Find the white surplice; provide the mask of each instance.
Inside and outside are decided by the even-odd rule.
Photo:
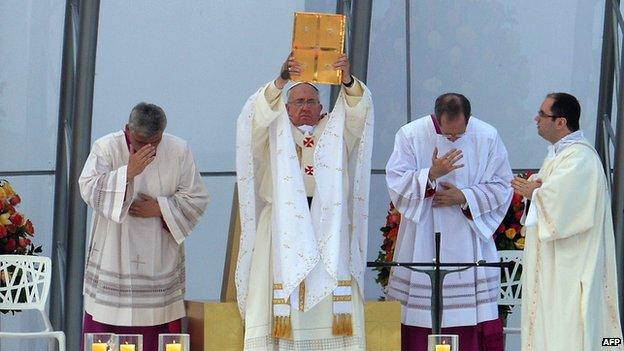
[[[475,262],[481,260],[497,262],[498,256],[492,236],[508,209],[512,195],[510,184],[512,175],[505,148],[495,128],[473,116],[469,120],[465,134],[453,143],[437,132],[431,116],[425,116],[406,125],[398,131],[393,152],[386,166],[386,179],[392,201],[402,215],[394,256],[394,261],[407,262],[432,262],[435,257],[434,231],[441,232],[441,262]],[[499,284],[499,268],[472,268],[460,273],[453,273],[446,276],[443,287],[444,305],[442,327],[467,326],[498,318],[497,303]],[[431,327],[431,284],[428,276],[422,273],[412,272],[404,268],[392,268],[388,295],[402,303],[402,323],[410,326]],[[432,204],[433,197],[425,197],[433,150],[438,147],[438,158],[455,147],[463,152],[463,158],[457,163],[465,166],[437,179],[437,189],[441,189],[441,182],[453,183],[465,195],[472,220],[466,216],[459,205],[433,209]]]
[[[319,122],[310,134],[304,135],[290,123],[282,95],[271,81],[248,100],[238,120],[237,135],[237,172],[242,232],[236,275],[238,304],[245,323],[245,350],[364,350],[362,283],[366,259],[367,233],[368,195],[372,143],[373,109],[370,94],[364,84],[356,80],[352,88],[343,88],[333,111]],[[332,296],[338,280],[352,280],[352,308],[354,336],[332,336],[333,307]],[[293,334],[293,340],[273,338],[271,331],[274,306],[272,302],[274,282],[283,286],[284,297],[302,303],[290,309]],[[305,196],[314,197],[310,210]],[[313,158],[306,149],[306,144],[313,148]],[[351,91],[360,91],[356,96],[350,95]]]
[[[149,326],[162,324],[184,317],[185,268],[183,241],[191,232],[202,215],[208,201],[207,193],[186,141],[164,133],[154,159],[133,181],[127,182],[126,176],[129,152],[124,132],[120,131],[102,137],[95,142],[81,174],[79,182],[82,197],[93,210],[91,237],[84,278],[84,295],[85,311],[93,316],[94,321],[117,326]],[[140,192],[157,199],[163,218],[142,218],[129,216],[128,209]]]
[[[622,350],[622,346],[602,347],[603,338],[622,338],[619,319],[614,236],[608,185],[601,162],[595,150],[578,131],[569,135],[550,147],[549,154],[538,173],[530,179],[541,179],[543,183],[533,194],[527,219],[522,292],[522,351],[564,350],[569,351]]]

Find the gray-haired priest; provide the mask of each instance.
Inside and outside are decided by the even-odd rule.
[[[181,328],[180,319],[185,316],[184,302],[185,282],[184,241],[200,219],[208,202],[207,193],[187,142],[177,137],[164,133],[167,117],[162,109],[154,104],[140,103],[132,109],[126,129],[106,135],[94,143],[79,180],[82,197],[93,210],[93,225],[84,281],[85,318],[83,332],[107,332],[121,334],[143,334],[145,350],[157,350],[158,333],[179,332]]]
[[[364,84],[351,75],[347,57],[343,55],[334,64],[334,69],[342,71],[341,91],[332,113],[323,114],[318,89],[310,83],[297,83],[285,94],[283,89],[291,75],[302,74],[302,65],[291,56],[287,59],[278,78],[266,84],[247,101],[238,119],[237,134],[237,167],[242,233],[236,276],[238,304],[245,323],[245,350],[365,350],[365,344],[362,288],[366,261],[368,200],[373,122],[373,107],[370,93]]]

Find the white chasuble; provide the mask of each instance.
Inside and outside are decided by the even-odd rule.
[[[504,217],[511,201],[512,191],[510,184],[512,177],[506,150],[496,130],[486,123],[472,116],[469,120],[465,134],[453,143],[437,132],[432,116],[425,116],[406,125],[398,131],[393,152],[386,166],[386,179],[391,199],[402,216],[394,256],[394,261],[407,262],[432,262],[435,257],[434,231],[439,231],[441,235],[441,262],[475,262],[481,260],[497,262],[498,256],[492,236]],[[443,287],[443,305],[442,327],[467,326],[498,318],[497,303],[499,284],[499,268],[472,268],[465,271],[446,275]],[[392,268],[389,284],[389,296],[402,302],[402,324],[431,328],[431,282],[425,273],[412,272],[404,268]],[[437,190],[441,189],[441,183],[446,182],[454,185],[462,191],[466,199],[471,218],[464,214],[460,205],[437,208],[432,207],[432,196],[426,196],[429,169],[435,146],[440,157],[453,148],[461,150],[464,157],[457,163],[465,166],[437,179]]]
[[[322,119],[312,132],[304,134],[292,126],[280,93],[271,82],[261,89],[248,100],[239,117],[237,128],[237,171],[242,232],[236,275],[238,304],[245,323],[245,350],[364,350],[362,285],[366,256],[368,201],[373,120],[373,109],[370,94],[361,82],[355,81],[362,93],[354,98],[343,88],[333,111]],[[333,315],[343,305],[334,303],[337,292],[350,299],[344,312],[353,316],[353,336],[335,336],[332,331]],[[288,317],[292,328],[292,336],[276,338],[273,323],[273,315]],[[310,208],[306,197],[314,197]],[[339,286],[346,281],[349,286]]]
[[[162,324],[184,317],[185,268],[183,241],[191,232],[203,213],[208,201],[207,193],[188,146],[184,140],[165,133],[157,149],[155,159],[131,182],[127,183],[126,176],[129,152],[124,133],[120,131],[103,137],[94,143],[79,180],[82,197],[93,210],[93,220],[85,273],[84,288],[85,310],[98,322],[120,326],[149,326]],[[157,199],[163,218],[142,218],[130,216],[128,210],[133,200],[138,199],[140,192]]]
[[[534,191],[529,211],[535,211],[536,222],[527,224],[526,231],[522,297],[522,351],[564,350],[569,351],[622,350],[622,346],[602,347],[603,338],[622,338],[619,319],[614,236],[609,191],[602,165],[595,150],[586,140],[582,139],[563,147],[546,159],[539,172],[530,179],[542,179],[542,186]]]

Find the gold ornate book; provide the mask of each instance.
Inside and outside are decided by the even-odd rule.
[[[294,20],[292,48],[293,54],[296,60],[302,63],[304,71],[299,77],[293,77],[293,81],[300,81],[331,84],[340,84],[342,79],[340,70],[333,69],[333,63],[344,53],[344,46],[346,23],[345,15],[319,13],[299,12],[295,12]]]

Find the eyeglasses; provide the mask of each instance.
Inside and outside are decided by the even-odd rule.
[[[299,108],[303,107],[305,105],[312,107],[317,106],[315,105],[319,104],[319,101],[315,99],[310,99],[306,100],[302,99],[298,99],[287,103],[292,104],[295,106]]]
[[[551,115],[547,114],[540,110],[539,112],[538,110],[538,116],[541,118],[547,118],[547,117],[555,119],[558,118],[563,117],[561,116]]]

